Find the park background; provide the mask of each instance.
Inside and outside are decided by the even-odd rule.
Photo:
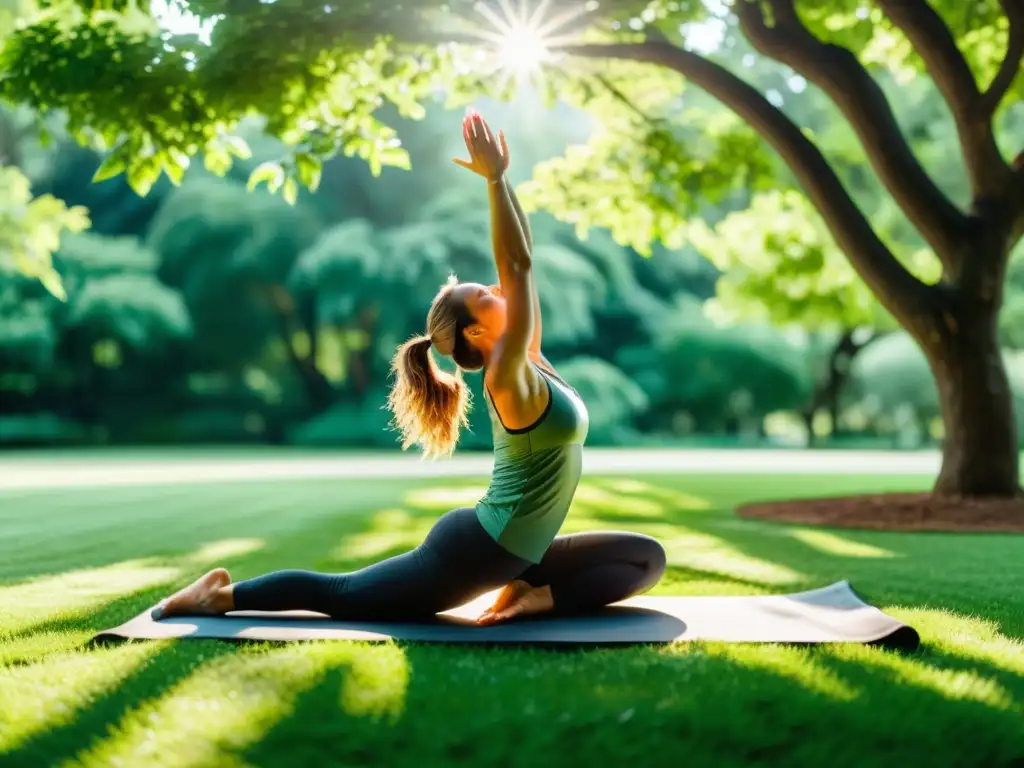
[[[402,340],[422,330],[429,301],[450,271],[473,282],[494,280],[485,189],[479,179],[449,162],[464,151],[460,130],[462,108],[438,96],[417,121],[384,107],[380,117],[399,131],[412,168],[372,168],[360,157],[337,157],[325,165],[315,193],[303,188],[292,206],[279,194],[246,187],[253,169],[284,157],[288,148],[265,133],[262,118],[249,118],[236,133],[243,140],[226,175],[221,157],[197,158],[180,180],[162,175],[141,198],[123,174],[94,182],[105,156],[69,138],[59,112],[40,120],[29,109],[5,107],[0,114],[0,155],[27,175],[33,191],[87,209],[91,225],[82,232],[64,232],[53,261],[67,295],[59,301],[36,279],[0,270],[0,446],[260,444],[398,450],[385,405],[391,355]],[[532,213],[547,355],[591,406],[591,446],[788,447],[915,449],[936,447],[944,434],[934,380],[918,347],[876,302],[801,197],[747,180],[745,148],[716,145],[713,128],[731,121],[728,110],[694,88],[682,98],[690,114],[693,220],[709,224],[702,235],[671,249],[659,244],[640,252],[579,217]],[[923,242],[870,171],[855,136],[826,97],[790,71],[754,54],[741,37],[724,46],[713,25],[704,25],[699,41],[710,55],[750,80],[815,136],[880,235],[924,275],[938,268]],[[507,132],[513,156],[512,179],[531,202],[531,177],[558,174],[557,158],[588,139],[598,119],[525,85],[510,102],[474,101],[494,126]],[[952,123],[938,93],[926,80],[882,74],[880,80],[910,141],[927,170],[954,201],[969,196]],[[1024,249],[1018,247],[1009,267],[999,333],[1015,394],[1017,421],[1024,417]],[[484,408],[476,407],[460,449],[487,450],[491,440]],[[1015,101],[999,114],[1001,136],[1024,133],[1024,105]],[[475,401],[481,403],[479,375],[468,376]],[[623,230],[638,214],[622,205]]]
[[[578,763],[813,766],[1021,766],[1024,762],[1024,578],[1018,462],[986,320],[995,316],[1020,420],[1024,414],[1024,253],[1010,258],[1003,305],[982,289],[1002,283],[1005,253],[984,233],[1014,229],[984,202],[996,191],[1012,206],[1021,162],[1024,26],[1012,0],[800,2],[796,26],[768,32],[761,13],[795,9],[788,1],[601,0],[597,35],[619,53],[649,23],[641,50],[660,66],[582,57],[572,75],[520,87],[511,101],[480,97],[503,88],[418,41],[409,7],[439,8],[429,0],[91,2],[0,2],[0,100],[0,152],[0,671],[0,763],[7,766],[411,765],[562,766],[569,751]],[[449,161],[463,152],[458,124],[468,103],[509,135],[515,182],[533,220],[547,354],[591,405],[588,463],[563,532],[621,528],[658,538],[669,563],[653,594],[702,597],[786,595],[847,579],[866,600],[918,631],[922,645],[913,654],[857,644],[799,646],[704,642],[571,651],[398,643],[91,642],[217,565],[239,580],[290,567],[344,573],[416,547],[444,511],[479,500],[492,462],[477,376],[468,377],[478,404],[456,460],[432,463],[400,455],[383,406],[394,346],[422,328],[427,304],[450,270],[475,281],[493,276],[484,184]],[[818,145],[871,226],[837,215],[846,198],[823,170],[802,185],[751,127],[693,86],[709,62],[724,65],[710,91],[735,94],[731,71],[754,86],[728,103],[772,112],[765,127],[806,172]],[[943,436],[935,385],[920,348],[938,359],[950,435],[936,494],[937,444]],[[393,49],[338,31],[369,20],[410,37]],[[850,264],[874,280],[917,344],[881,309]],[[843,519],[753,513],[802,507],[857,512]],[[780,140],[775,104],[814,140]],[[977,139],[995,113],[995,142],[962,141],[950,109]],[[420,115],[415,104],[431,82],[433,72],[445,88]],[[753,50],[741,27],[808,77]],[[215,35],[173,9],[219,16]],[[972,230],[971,248],[949,249],[949,230]],[[996,489],[992,508],[957,494]],[[920,294],[952,314],[917,313]],[[851,248],[840,253],[818,209]],[[176,35],[149,24],[159,8]],[[869,86],[876,77],[899,124]],[[777,34],[797,34],[797,45],[771,45]],[[327,78],[324,56],[346,67]],[[841,46],[824,59],[817,38]]]

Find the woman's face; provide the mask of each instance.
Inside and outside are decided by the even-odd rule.
[[[503,334],[506,326],[506,302],[499,286],[495,285],[489,286],[477,283],[460,283],[454,290],[455,298],[462,300],[475,320],[475,329],[472,325],[470,330],[476,330],[484,337],[495,340]]]

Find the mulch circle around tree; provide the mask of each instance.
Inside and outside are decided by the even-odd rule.
[[[849,529],[920,532],[1024,533],[1024,498],[969,498],[941,497],[919,494],[891,494],[762,502],[741,506],[735,512],[741,517],[762,520]]]

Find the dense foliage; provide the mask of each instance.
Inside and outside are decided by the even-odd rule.
[[[55,257],[67,297],[60,302],[35,280],[9,274],[0,281],[0,439],[7,443],[67,441],[285,441],[310,445],[395,446],[383,406],[390,356],[399,340],[422,329],[424,308],[449,270],[481,281],[493,278],[485,196],[476,181],[446,160],[458,147],[458,115],[439,111],[407,127],[415,164],[412,173],[388,170],[376,179],[358,159],[338,159],[325,166],[321,190],[290,205],[263,190],[246,191],[247,172],[282,150],[254,121],[241,129],[255,156],[223,178],[194,167],[177,187],[165,181],[139,199],[122,177],[90,183],[101,157],[58,135],[49,151],[26,139],[22,148],[36,191],[91,210],[93,230],[64,237]],[[780,331],[754,316],[722,328],[709,310],[727,277],[691,248],[646,259],[597,229],[581,240],[571,226],[539,213],[533,217],[545,317],[545,349],[566,377],[584,393],[593,412],[592,445],[706,441],[757,444],[767,439],[800,445],[811,429],[835,440],[832,423],[807,412],[820,386],[819,368],[834,346],[826,324]],[[904,337],[896,353],[858,361],[836,397],[844,421],[835,428],[870,444],[912,446],[933,440],[939,415],[924,361]],[[478,403],[464,447],[489,448],[489,430],[476,376],[469,379]],[[565,135],[552,132],[533,151],[553,155],[581,129],[579,116],[559,120]],[[521,105],[488,110],[513,137],[529,127]]]
[[[538,165],[523,195],[583,234],[595,226],[643,256],[659,248],[710,258],[719,273],[711,317],[809,328],[810,385],[798,387],[790,364],[764,377],[791,392],[762,409],[796,409],[812,428],[826,409],[834,432],[853,358],[869,343],[902,326],[910,333],[939,382],[939,405],[951,433],[941,485],[945,490],[1006,492],[1018,482],[1007,380],[992,334],[1006,263],[1024,228],[1023,172],[1013,137],[1020,135],[1024,12],[1014,0],[875,4],[737,0],[726,2],[609,1],[584,5],[544,4],[557,60],[536,82],[548,98],[597,118],[589,139]],[[438,186],[411,181],[406,215],[395,216],[397,206],[365,204],[376,194],[352,195],[333,232],[291,221],[282,237],[266,231],[266,202],[212,223],[203,194],[229,207],[243,178],[295,204],[302,188],[321,191],[307,207],[323,216],[330,166],[338,156],[359,157],[374,177],[390,166],[408,169],[415,132],[406,118],[422,119],[439,89],[451,104],[512,93],[516,78],[493,67],[494,53],[471,28],[474,2],[331,2],[314,8],[292,0],[246,6],[219,0],[181,0],[170,7],[194,15],[199,35],[155,27],[151,7],[24,1],[15,9],[21,25],[0,22],[0,96],[45,113],[61,110],[72,138],[105,153],[95,177],[104,186],[121,177],[140,195],[167,194],[162,178],[181,186],[193,157],[235,185],[175,191],[145,239],[161,258],[158,279],[182,292],[198,335],[197,365],[210,365],[217,334],[236,335],[215,321],[218,297],[230,295],[238,307],[236,363],[273,342],[317,410],[334,401],[334,387],[324,372],[324,324],[345,317],[343,367],[359,394],[380,378],[379,353],[403,326],[394,316],[393,291],[426,290],[439,264],[477,263],[460,237],[480,233],[480,219],[465,219],[457,201],[423,202]],[[609,358],[601,315],[606,302],[626,306],[637,297],[595,261],[595,251],[562,235],[538,260],[559,286],[574,286],[558,300],[572,320],[553,334],[553,343],[594,359]],[[175,249],[176,210],[190,238],[225,228],[245,242],[212,259],[198,258],[194,239]],[[686,340],[657,338],[658,355],[693,355],[709,337],[712,358],[727,335],[684,326]],[[257,113],[280,146],[257,157],[239,127]],[[983,443],[999,454],[999,472],[968,474]],[[653,293],[677,315],[680,285],[664,282]],[[404,248],[417,266],[395,270],[379,254]],[[680,369],[654,361],[648,351],[649,377],[660,371],[677,386]],[[761,413],[747,399],[724,399],[746,414]],[[351,291],[356,274],[371,278],[372,290]],[[627,346],[639,361],[643,335]],[[632,414],[642,402],[622,389]],[[723,398],[694,394],[705,408]]]

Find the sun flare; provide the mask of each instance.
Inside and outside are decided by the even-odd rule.
[[[498,49],[497,53],[501,68],[507,71],[518,73],[537,71],[550,56],[550,51],[544,39],[534,29],[518,27],[511,28],[509,33],[505,35]]]
[[[540,73],[543,67],[555,59],[554,49],[575,39],[581,22],[589,12],[585,2],[557,3],[547,0],[533,3],[528,0],[520,0],[516,8],[510,0],[485,0],[476,4],[475,9],[482,19],[473,24],[472,34],[488,45],[495,70],[521,81]],[[556,12],[551,11],[553,5],[560,7]]]

